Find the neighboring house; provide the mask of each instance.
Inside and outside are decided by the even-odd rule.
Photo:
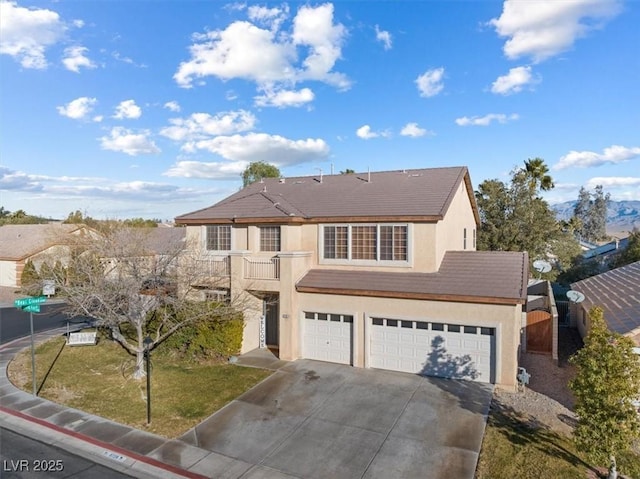
[[[479,380],[511,388],[515,386],[527,294],[528,260],[526,253],[474,251],[479,216],[467,167],[453,167],[399,171],[273,179],[254,183],[214,205],[176,218],[176,224],[187,225],[187,238],[207,254],[211,283],[201,285],[205,295],[229,294],[231,299],[247,296],[253,304],[244,311],[246,321],[242,351],[268,346],[278,350],[280,358],[288,360],[303,358],[429,375]]]
[[[69,255],[69,249],[65,244],[65,238],[71,235],[86,234],[88,230],[87,226],[75,224],[50,223],[49,224],[7,225],[0,226],[0,286],[16,288],[21,287],[21,278],[26,262],[31,260],[35,266],[39,270],[43,262],[54,263],[59,260],[66,265]]]
[[[600,306],[604,311],[604,318],[609,329],[632,338],[639,347],[640,345],[640,261],[599,274],[572,284],[572,289],[585,294],[585,300],[571,306],[571,318],[572,326],[577,327],[583,337],[588,333],[590,326],[588,311],[594,306]]]

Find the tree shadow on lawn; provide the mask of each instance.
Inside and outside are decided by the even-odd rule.
[[[543,454],[556,457],[574,466],[586,468],[598,478],[600,470],[591,465],[573,452],[567,449],[562,443],[570,439],[564,438],[536,419],[531,416],[524,416],[511,407],[506,405],[494,397],[491,404],[488,424],[505,436],[510,443],[521,448],[534,447]]]

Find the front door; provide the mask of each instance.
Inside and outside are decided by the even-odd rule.
[[[266,345],[278,347],[279,345],[279,306],[278,295],[270,295],[265,297],[264,301],[265,321],[265,327]]]

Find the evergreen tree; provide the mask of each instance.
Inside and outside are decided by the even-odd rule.
[[[257,181],[259,181],[263,178],[279,178],[281,174],[278,168],[275,166],[262,161],[250,163],[242,173],[243,185],[245,187]]]
[[[601,464],[611,464],[609,478],[616,478],[615,463],[616,456],[630,448],[634,441],[640,438],[640,417],[633,402],[640,397],[640,357],[633,350],[635,344],[632,339],[611,331],[606,327],[603,310],[597,306],[588,311],[591,326],[583,347],[570,360],[577,368],[576,376],[569,384],[575,396],[575,411],[578,418],[578,424],[574,432],[574,439],[578,448],[586,452],[590,459]]]
[[[586,230],[588,222],[590,207],[591,209],[591,196],[584,186],[582,186],[579,192],[578,199],[574,208],[574,217],[578,220],[580,227],[576,230],[581,239],[585,239]]]
[[[608,192],[605,196],[602,185],[598,185],[595,189],[595,193],[593,193],[593,201],[589,213],[589,217],[590,225],[589,230],[595,240],[602,240],[606,238],[606,223],[607,211],[610,200],[610,195]]]
[[[546,173],[547,169],[542,160],[536,159],[525,162],[525,167],[512,171],[510,184],[505,183],[496,179],[483,181],[475,193],[481,220],[481,224],[478,233],[478,250],[514,251],[527,251],[531,259],[546,258],[565,238],[553,212],[546,201],[540,195],[540,189],[552,187],[553,181]]]
[[[21,288],[23,292],[29,293],[35,288],[39,286],[40,282],[40,277],[37,271],[35,266],[31,260],[27,260],[27,261],[21,274]]]
[[[610,194],[604,194],[602,185],[597,185],[593,194],[589,192],[583,187],[580,189],[577,203],[574,208],[574,216],[580,222],[581,226],[578,231],[580,238],[586,241],[595,242],[606,238],[606,224],[607,210],[610,200]]]

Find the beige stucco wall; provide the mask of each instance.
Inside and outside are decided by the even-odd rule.
[[[475,219],[466,186],[463,181],[456,191],[449,208],[443,220],[438,223],[437,227],[435,247],[436,265],[437,270],[446,252],[446,251],[475,250],[475,246],[473,240],[476,227]],[[467,234],[466,249],[464,245],[464,228]]]
[[[17,277],[16,270],[17,266],[16,261],[0,260],[0,286],[9,287],[17,287]]]
[[[522,306],[477,304],[378,298],[302,293],[298,293],[295,302],[295,310],[290,311],[287,324],[282,319],[283,310],[281,310],[281,333],[280,354],[283,359],[296,359],[302,357],[302,331],[301,324],[304,311],[322,312],[354,315],[353,366],[366,368],[367,346],[366,332],[369,328],[364,324],[372,317],[384,317],[411,320],[429,320],[457,324],[496,328],[496,385],[510,389],[515,388],[520,343],[522,312]],[[286,327],[289,322],[292,327]]]

